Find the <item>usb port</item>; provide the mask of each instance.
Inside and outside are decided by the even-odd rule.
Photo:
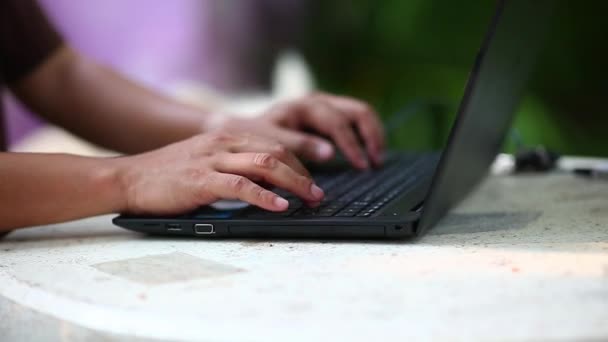
[[[168,223],[170,224],[166,224],[166,227],[167,231],[172,232],[181,232],[182,230],[182,225],[178,223]]]
[[[208,235],[213,234],[215,233],[214,226],[211,224],[195,224],[194,227],[195,233],[199,235]]]

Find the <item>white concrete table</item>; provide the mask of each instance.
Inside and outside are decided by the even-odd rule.
[[[0,341],[109,339],[116,340],[279,341],[404,341],[408,338],[425,339],[496,340],[529,339],[608,339],[608,182],[591,181],[563,173],[544,176],[494,176],[429,234],[416,242],[223,240],[219,241],[144,236],[112,226],[109,217],[101,217],[64,224],[15,232],[0,243]]]

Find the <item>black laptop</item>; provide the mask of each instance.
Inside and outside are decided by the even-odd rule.
[[[522,95],[545,33],[556,0],[499,0],[491,24],[472,67],[463,97],[445,149],[439,154],[415,154],[399,151],[390,152],[383,167],[377,170],[357,171],[336,163],[326,165],[313,171],[314,180],[325,190],[326,197],[318,208],[308,208],[297,198],[281,190],[275,190],[290,201],[289,210],[279,213],[270,212],[251,206],[234,209],[221,209],[211,206],[201,208],[195,212],[173,217],[147,217],[122,215],[112,220],[116,225],[142,233],[201,237],[342,238],[401,238],[419,235],[437,223],[450,209],[464,198],[485,176],[490,165],[501,148]]]

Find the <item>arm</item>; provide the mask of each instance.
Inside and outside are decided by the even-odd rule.
[[[116,158],[91,158],[58,154],[34,154],[0,153],[0,234],[18,228],[59,222],[96,215],[120,212],[142,214],[171,215],[190,211],[221,199],[238,199],[271,211],[287,210],[289,202],[259,185],[255,181],[274,185],[295,194],[311,205],[317,205],[324,197],[323,191],[315,185],[309,174],[296,157],[280,144],[261,138],[220,133],[196,136],[181,142],[169,145],[161,149],[133,156]]]
[[[32,154],[0,153],[0,223],[0,232],[8,231],[9,229],[35,225],[54,223],[88,216],[121,211],[126,205],[120,189],[116,171],[112,167],[109,159],[98,159],[56,154]]]
[[[180,103],[133,83],[107,68],[101,66],[78,54],[66,46],[61,46],[34,71],[14,84],[11,88],[23,102],[28,104],[33,110],[51,122],[63,127],[88,140],[101,146],[125,153],[137,153],[154,149],[193,136],[206,130],[206,120],[211,116],[200,109]]]
[[[57,50],[35,70],[14,84],[12,88],[18,96],[38,113],[50,121],[59,125],[92,142],[107,148],[130,154],[151,150],[201,133],[215,130],[232,131],[263,136],[279,141],[298,155],[314,161],[325,161],[334,156],[334,149],[330,142],[316,134],[307,134],[302,130],[310,129],[324,136],[329,137],[355,166],[361,168],[367,167],[366,154],[375,165],[380,164],[384,141],[381,124],[376,113],[365,103],[354,99],[322,94],[315,94],[292,101],[278,104],[254,120],[232,119],[177,102],[133,83],[114,72],[95,63],[64,46]],[[358,141],[357,134],[364,140],[365,150]]]

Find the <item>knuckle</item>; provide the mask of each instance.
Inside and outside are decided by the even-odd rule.
[[[276,167],[277,163],[276,159],[271,154],[267,153],[256,153],[253,158],[253,162],[256,166],[267,169],[271,169],[275,167]]]
[[[374,129],[371,125],[365,124],[361,124],[357,126],[358,132],[364,137],[370,137],[374,135],[375,134]]]
[[[272,155],[279,159],[282,159],[286,157],[289,153],[288,149],[283,145],[281,144],[275,144],[272,148]]]
[[[360,113],[367,116],[371,116],[374,111],[374,109],[369,104],[361,102],[360,104],[359,102],[359,108]]]
[[[308,98],[313,99],[319,100],[320,99],[324,99],[328,94],[324,92],[320,91],[316,90],[318,91],[313,91],[309,94]]]
[[[219,144],[223,144],[228,142],[231,141],[233,137],[230,133],[222,131],[210,133],[209,140],[212,143]]]
[[[218,164],[225,160],[229,160],[233,158],[233,154],[229,152],[224,150],[219,150],[221,151],[216,151],[210,154],[209,155],[206,159],[206,161],[210,167],[215,168],[216,168]]]
[[[304,113],[304,114],[308,113],[308,107],[307,100],[296,100],[298,101],[293,101],[285,104],[282,108],[282,110],[284,114],[293,113]]]
[[[239,193],[244,191],[244,190],[247,186],[249,182],[246,178],[242,176],[235,175],[230,177],[227,180],[228,187],[234,191],[235,192]]]
[[[306,192],[311,187],[312,183],[312,179],[309,178],[304,176],[298,176],[297,180],[296,178],[296,183],[298,187],[299,188],[304,189]]]
[[[197,167],[193,167],[188,169],[184,171],[184,179],[188,182],[194,184],[198,182],[206,182],[208,177],[207,173],[206,171],[202,169]]]
[[[190,142],[192,143],[193,150],[196,151],[201,150],[205,150],[210,144],[209,138],[210,134],[206,134],[202,135],[199,135],[191,138]],[[191,152],[191,155],[195,156],[196,154],[195,152]]]
[[[267,202],[267,191],[261,187],[256,187],[256,188],[253,193],[254,200],[257,202]]]
[[[220,180],[221,176],[218,172],[212,171],[213,172],[208,172],[204,174],[204,176],[202,180],[203,185],[206,186],[210,186],[215,184],[219,184],[217,182]]]
[[[345,119],[340,119],[335,125],[335,129],[337,132],[344,133],[350,132],[352,128],[351,124]]]
[[[305,106],[308,112],[322,113],[326,113],[327,111],[327,104],[322,100],[318,98],[311,98],[302,103],[302,105]]]
[[[325,123],[325,127],[330,130],[335,129],[343,125],[346,121],[346,119],[342,118],[341,115],[333,115],[326,117],[324,123]]]
[[[199,191],[197,192],[200,198],[198,199],[203,200],[215,195],[210,195],[216,190],[212,190],[217,183],[220,177],[219,173],[215,172],[208,172],[203,175],[202,180],[198,183],[199,185]]]

